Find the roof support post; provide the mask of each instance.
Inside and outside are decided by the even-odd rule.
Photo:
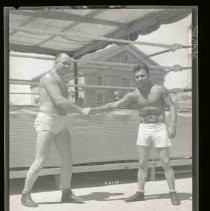
[[[76,61],[74,61],[74,84],[77,85],[78,85],[78,66]],[[79,95],[78,91],[79,87],[77,86],[76,85],[74,91],[75,89],[75,103],[79,102],[78,101],[78,97]]]

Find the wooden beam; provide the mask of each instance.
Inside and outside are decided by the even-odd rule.
[[[21,54],[13,52],[9,54],[9,56],[14,57],[30,58],[36,59],[49,60],[53,61],[55,58],[55,56],[50,56],[38,55],[34,56],[36,55]]]
[[[133,169],[138,169],[139,164],[138,162],[135,162],[131,163],[121,163],[105,164],[95,165],[77,166],[73,166],[73,173],[89,172],[100,171],[120,170]],[[41,170],[40,175],[40,176],[49,175],[56,175],[60,174],[60,168],[58,167],[54,167],[56,168],[45,168]],[[19,170],[11,171],[10,169],[9,178],[11,179],[18,178],[22,178],[26,177],[28,170],[23,170],[17,171]],[[192,160],[190,159],[180,159],[178,160],[173,160],[175,161],[171,162],[171,166],[181,166],[192,165]],[[155,164],[159,161],[150,161],[148,167],[153,169],[154,171],[154,167],[156,167],[159,165]],[[154,180],[154,174],[155,172],[153,171],[152,179]]]
[[[26,45],[14,44],[10,43],[9,46],[9,50],[18,52],[29,53],[36,53],[40,54],[53,55],[55,56],[60,53],[66,53],[68,55],[73,56],[74,51],[60,50],[46,48],[34,45]]]
[[[33,95],[38,95],[39,93],[38,92],[34,93],[28,92],[11,92],[8,94],[14,94],[12,95],[17,94],[15,95],[19,94],[24,95],[30,95],[28,94]]]

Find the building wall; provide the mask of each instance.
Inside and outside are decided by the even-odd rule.
[[[85,81],[83,82],[87,85],[111,86],[136,87],[132,71],[130,69],[122,68],[107,67],[99,68],[96,67],[93,71],[93,69],[86,69],[82,71],[87,72],[91,72],[91,74],[86,74]],[[98,105],[115,100],[122,97],[124,95],[130,91],[111,89],[105,89],[93,88],[91,89],[86,89],[84,92],[84,100],[86,104],[91,105]],[[138,63],[140,62],[137,57],[128,52],[124,52],[117,55],[108,60],[108,62],[133,63]],[[163,84],[165,72],[164,72],[160,70],[154,70],[156,71],[151,71],[151,78],[154,82],[159,84]]]
[[[114,86],[131,87],[135,87],[136,85],[131,69],[123,67],[113,67],[105,66],[101,67],[97,66],[84,66],[82,67],[78,66],[78,70],[79,74],[84,73],[84,77],[79,78],[78,84],[105,86]],[[77,103],[81,106],[86,105],[98,105],[118,99],[124,96],[124,95],[130,91],[114,89],[90,88],[79,88],[79,99]],[[141,62],[147,62],[143,57],[143,56],[131,48],[126,48],[123,53],[120,49],[115,50],[115,55],[111,57],[109,53],[103,55],[105,57],[98,59],[107,62],[124,63],[128,64],[141,63],[140,59],[141,60],[145,60]],[[165,71],[157,70],[151,72],[151,78],[154,82],[159,84],[163,84],[164,82]],[[70,99],[75,103],[75,98],[74,87],[69,88],[70,95]],[[37,104],[38,98],[36,95],[32,95],[31,103],[34,105]],[[38,92],[38,87],[32,88],[32,92]],[[74,83],[73,79],[68,82],[70,84]],[[70,79],[74,76],[69,76]],[[90,59],[93,60],[98,60],[96,59]],[[119,52],[117,55],[117,50]]]

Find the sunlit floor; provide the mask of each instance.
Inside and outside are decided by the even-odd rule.
[[[74,193],[84,199],[85,204],[60,203],[61,192],[56,190],[56,191],[33,193],[32,198],[39,204],[39,208],[30,208],[22,206],[20,202],[21,195],[14,195],[10,196],[10,211],[38,210],[43,211],[99,211],[138,211],[142,210],[147,211],[170,211],[174,210],[179,211],[192,211],[192,178],[185,178],[183,179],[176,179],[176,187],[179,197],[181,201],[181,205],[177,206],[172,205],[169,197],[168,188],[167,184],[165,180],[159,181],[147,181],[145,188],[145,194],[146,200],[142,202],[138,202],[126,203],[124,201],[125,198],[135,193],[137,187],[137,183],[121,184],[109,185],[105,186],[84,188],[74,189]]]

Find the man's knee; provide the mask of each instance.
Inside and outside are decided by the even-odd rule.
[[[170,160],[171,159],[167,158],[162,160],[161,161],[163,168],[170,168],[171,167]]]
[[[47,159],[36,159],[34,162],[34,168],[33,168],[35,172],[39,172],[43,167],[46,160]]]
[[[61,164],[64,165],[71,166],[72,164],[72,157],[70,153],[66,153],[68,154],[64,156],[61,156]]]
[[[148,162],[140,160],[139,161],[139,168],[142,169],[146,169],[148,165]]]
[[[65,136],[70,136],[70,132],[68,127],[64,127],[61,131],[61,134]]]

